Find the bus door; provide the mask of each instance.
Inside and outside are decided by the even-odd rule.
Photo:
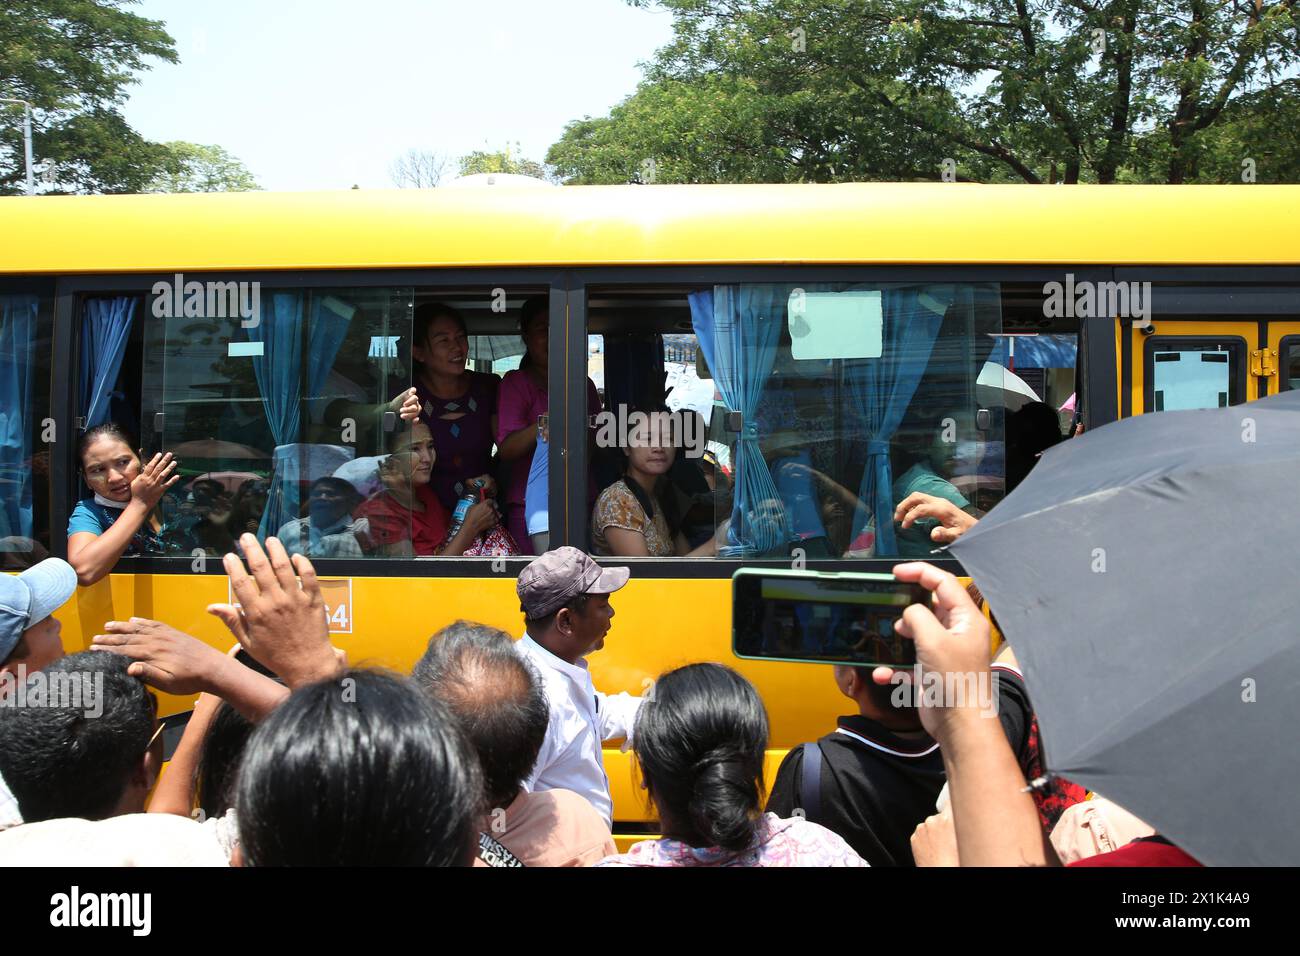
[[[1123,415],[1170,410],[1219,407],[1238,404],[1275,393],[1300,372],[1300,303],[1297,289],[1274,284],[1229,282],[1163,281],[1152,281],[1145,320],[1122,318],[1124,370],[1129,386],[1123,390]],[[1141,277],[1141,270],[1116,270],[1117,279],[1136,281]]]

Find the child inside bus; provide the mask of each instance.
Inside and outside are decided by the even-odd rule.
[[[156,454],[144,464],[124,430],[116,424],[107,423],[88,430],[80,441],[79,456],[83,477],[92,494],[78,503],[70,516],[68,528],[68,559],[77,573],[79,584],[89,586],[109,575],[120,557],[165,552],[163,522],[158,506],[165,492],[180,479],[174,472],[179,463],[169,454]]]

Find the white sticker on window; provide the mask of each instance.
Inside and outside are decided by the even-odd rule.
[[[798,360],[819,360],[881,357],[883,349],[881,291],[807,292],[797,290],[791,296],[788,312],[793,357]]]
[[[259,341],[253,342],[238,342],[232,341],[228,343],[228,357],[260,357],[264,355],[264,343]]]

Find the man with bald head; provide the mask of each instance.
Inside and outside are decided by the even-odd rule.
[[[480,760],[488,809],[480,825],[479,851],[475,866],[587,866],[617,852],[605,821],[585,798],[565,788],[527,792],[523,783],[531,775],[549,726],[547,697],[531,669],[515,651],[514,642],[506,632],[481,624],[459,621],[435,634],[413,673],[414,680],[452,713]]]

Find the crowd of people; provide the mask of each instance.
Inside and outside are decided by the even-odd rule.
[[[790,750],[769,788],[763,771],[770,730],[764,701],[749,680],[723,663],[693,662],[661,674],[642,697],[596,690],[586,661],[612,638],[616,594],[629,582],[630,569],[601,566],[578,548],[560,547],[529,562],[516,581],[523,627],[517,636],[463,619],[435,633],[410,675],[351,665],[331,641],[311,560],[247,533],[223,562],[236,603],[209,606],[233,637],[229,654],[162,622],[143,618],[106,622],[88,650],[63,657],[55,611],[73,594],[79,573],[56,557],[0,582],[0,862],[205,865],[798,866],[1195,863],[1123,810],[1046,773],[1029,691],[1007,646],[990,660],[990,629],[978,592],[931,564],[896,565],[896,578],[925,587],[934,601],[907,607],[896,625],[927,672],[986,675],[996,689],[997,706],[903,693],[889,668],[836,666],[825,671],[853,708],[824,736]],[[601,748],[623,739],[662,834],[619,851],[613,839],[614,810]],[[157,692],[199,697],[165,773]],[[914,499],[899,513],[930,509],[940,537],[962,534],[968,515],[939,499]],[[167,483],[167,462],[150,463],[153,486]]]

